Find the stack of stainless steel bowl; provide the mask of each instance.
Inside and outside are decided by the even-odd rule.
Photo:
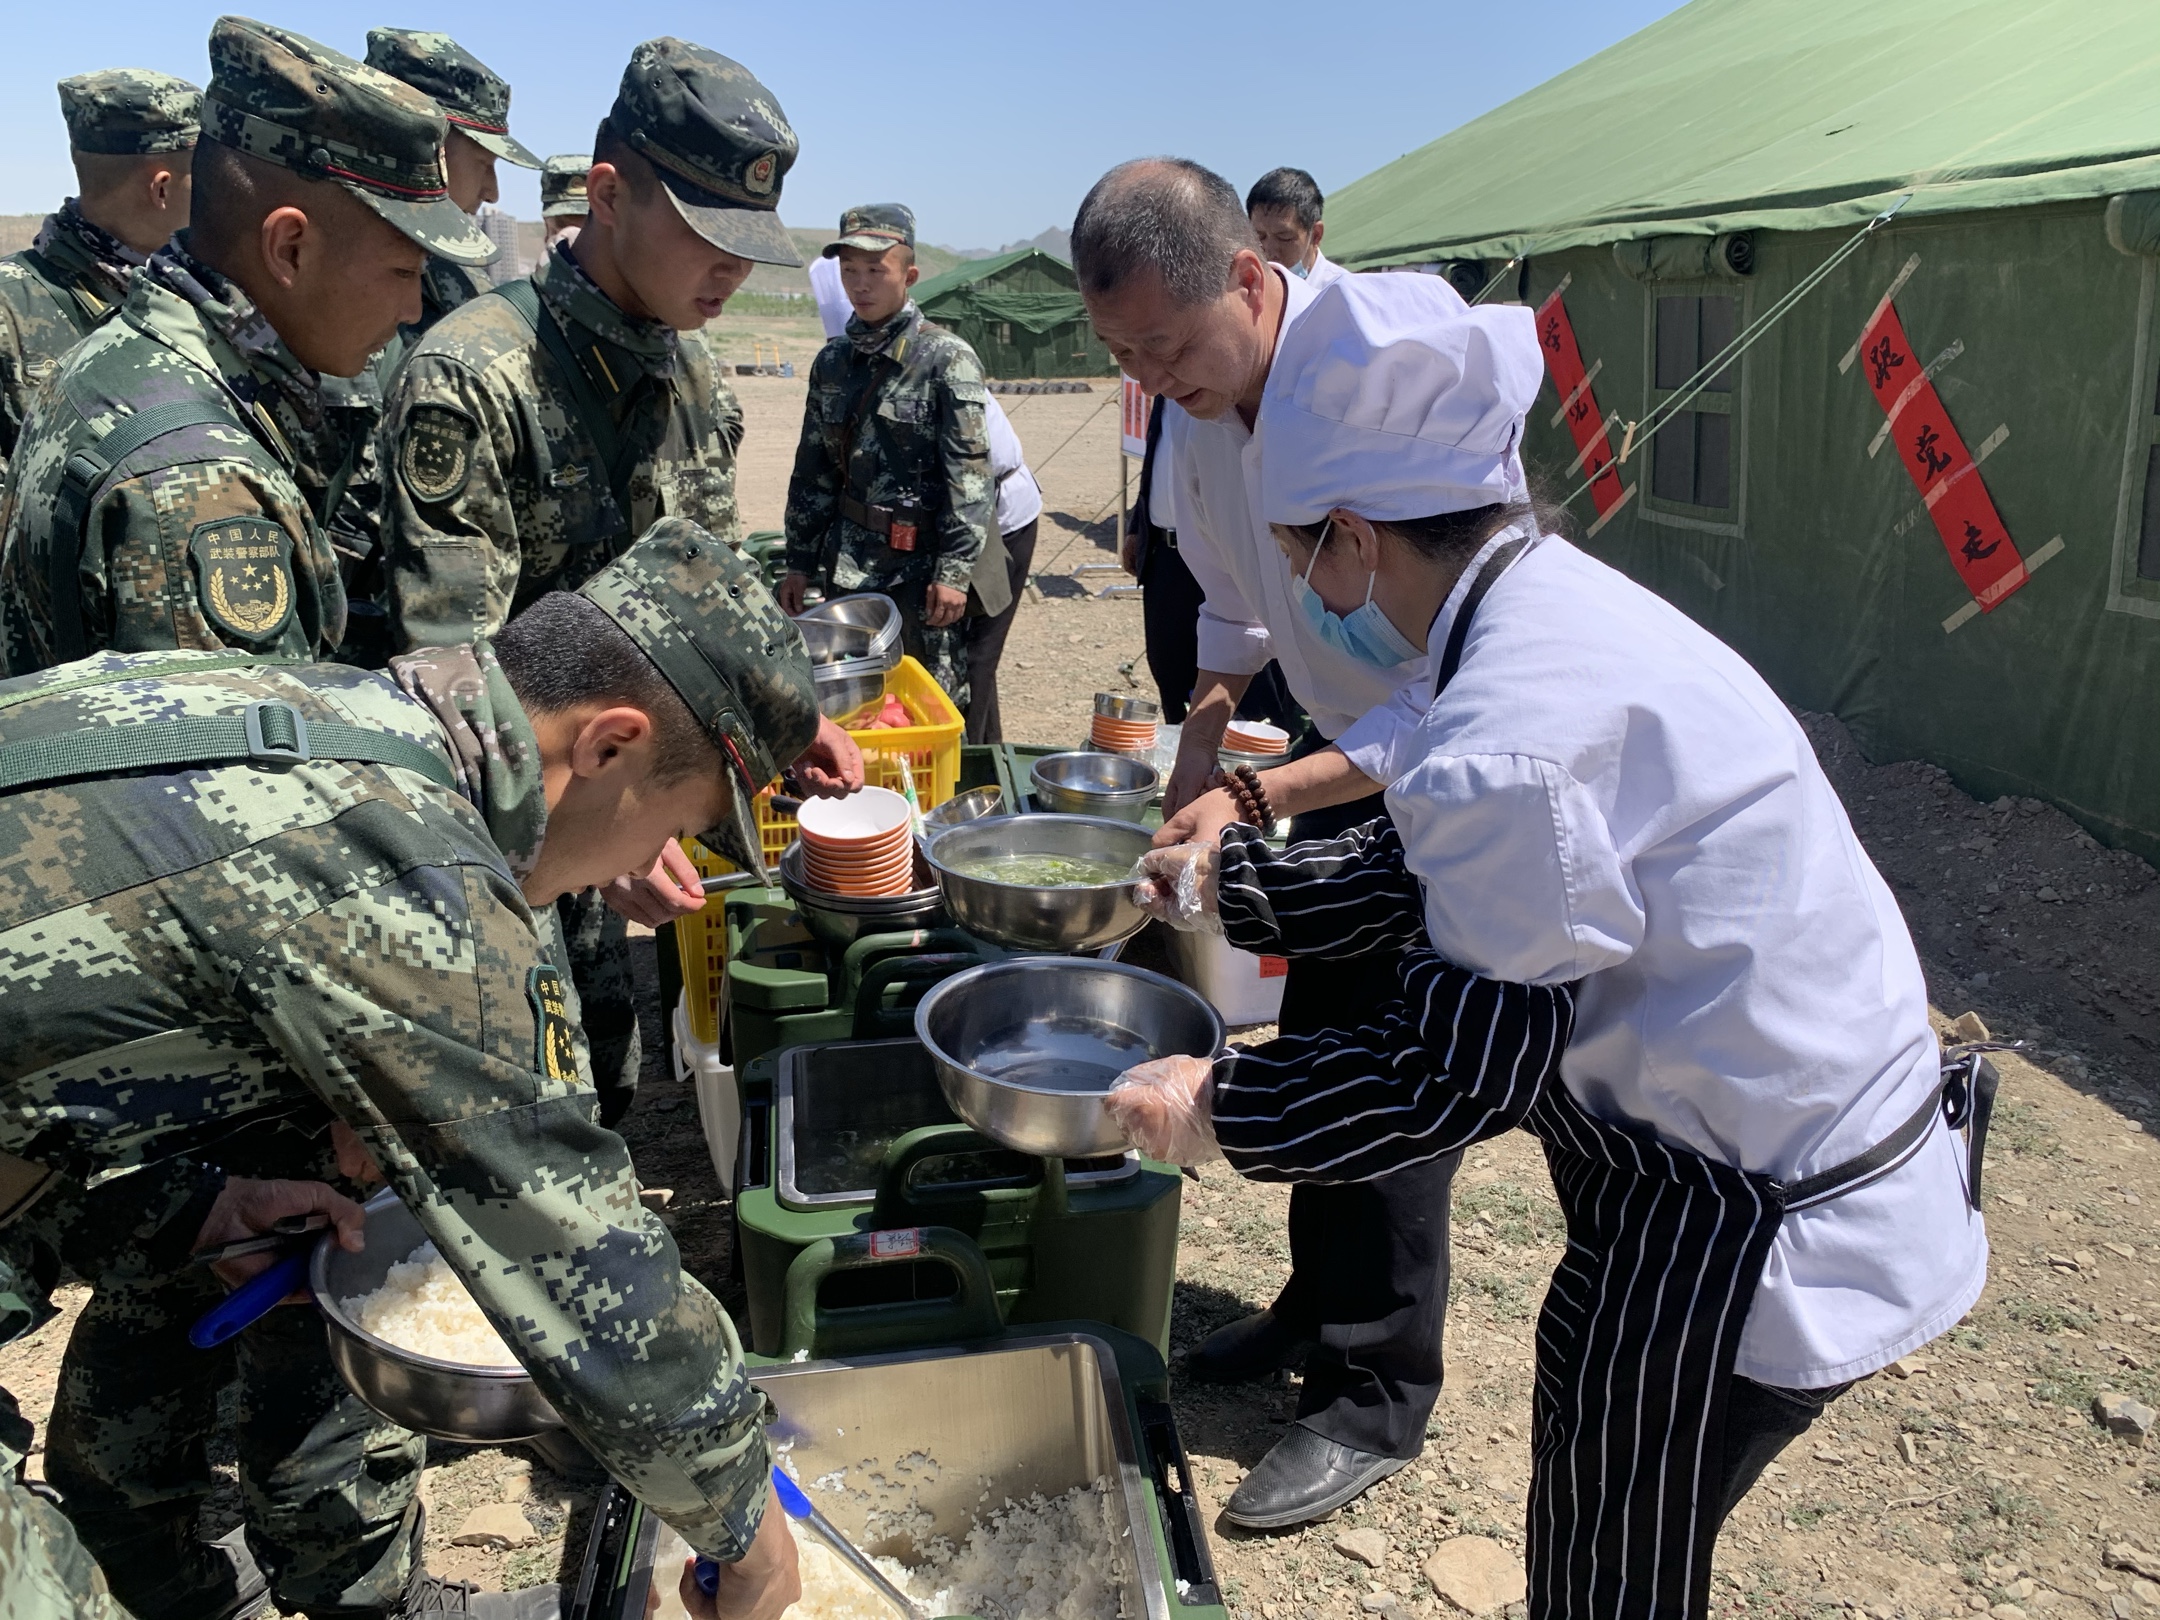
[[[1091,816],[1140,822],[1159,791],[1159,774],[1154,767],[1125,754],[1087,750],[1048,755],[1035,760],[1031,769],[1031,790],[1035,803],[1044,811],[1061,814]]]
[[[1004,883],[970,873],[968,868],[987,860],[1016,855],[1057,855],[1113,862],[1129,870],[1150,847],[1150,833],[1130,822],[1099,817],[1040,814],[982,819],[939,831],[927,839],[927,858],[954,922],[976,936],[1018,950],[1067,953],[1100,948],[1124,939],[1144,925],[1148,915],[1135,903],[1132,880],[1084,886],[1036,886]]]
[[[945,920],[945,904],[937,882],[919,848],[915,857],[915,874],[909,892],[892,896],[860,897],[836,895],[811,887],[807,880],[803,848],[799,840],[789,845],[779,861],[779,880],[812,935],[829,948],[843,951],[859,937],[936,926]]]
[[[877,701],[883,695],[885,678],[903,656],[900,610],[891,597],[863,592],[837,598],[807,609],[794,620],[810,652],[820,711],[829,718],[841,719]]]

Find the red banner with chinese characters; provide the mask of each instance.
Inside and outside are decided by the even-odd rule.
[[[1862,335],[1858,351],[1866,379],[1888,419],[1888,431],[1913,482],[1920,491],[1953,567],[1982,611],[1991,611],[2027,581],[2024,559],[2008,535],[1970,453],[1907,338],[1893,303],[1886,303]]]
[[[1562,300],[1562,290],[1556,290],[1537,310],[1537,324],[1541,345],[1573,438],[1582,457],[1579,468],[1591,479],[1591,495],[1601,518],[1620,504],[1625,495],[1617,472],[1615,450],[1586,378],[1586,368]]]

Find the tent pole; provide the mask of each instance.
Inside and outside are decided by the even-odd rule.
[[[1120,477],[1120,486],[1117,507],[1116,534],[1116,553],[1122,560],[1125,550],[1127,515],[1127,501],[1128,479],[1127,458],[1122,447],[1122,437],[1115,444]]]

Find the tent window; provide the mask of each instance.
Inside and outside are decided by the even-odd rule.
[[[1012,333],[1010,321],[999,322],[999,343],[1009,346],[1012,342]]]
[[[1733,371],[1727,370],[1710,379],[1696,403],[1700,408],[1681,412],[1660,429],[1651,445],[1651,494],[1658,499],[1695,507],[1718,509],[1733,506]],[[1655,301],[1653,373],[1655,389],[1664,394],[1678,389],[1730,345],[1738,329],[1738,299],[1732,295],[1659,295]]]

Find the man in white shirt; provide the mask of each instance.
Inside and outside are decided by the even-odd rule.
[[[967,650],[971,697],[965,717],[968,743],[1003,742],[996,674],[1031,569],[1044,497],[1027,463],[1019,438],[994,394],[985,400],[992,475],[996,483],[995,525],[1001,538],[1007,602],[1000,612],[982,612],[980,599],[971,601]],[[1001,563],[993,546],[978,563],[977,579]]]
[[[1280,549],[1260,517],[1261,446],[1252,431],[1278,342],[1316,296],[1310,282],[1262,260],[1238,194],[1216,174],[1182,159],[1153,159],[1120,165],[1093,187],[1073,224],[1073,262],[1094,326],[1128,375],[1169,400],[1164,433],[1174,450],[1179,551],[1203,590],[1198,676],[1165,800],[1164,842],[1185,841],[1236,817],[1220,789],[1209,791],[1225,726],[1251,679],[1272,657],[1327,746],[1268,774],[1278,813],[1300,813],[1296,836],[1327,837],[1385,813],[1372,785],[1412,711],[1388,706],[1397,688],[1428,673],[1422,647],[1399,662],[1377,662],[1302,610]],[[1187,1362],[1194,1376],[1234,1379],[1265,1375],[1311,1342],[1298,1424],[1238,1488],[1225,1515],[1248,1529],[1280,1529],[1333,1512],[1417,1455],[1442,1381],[1441,1332],[1447,1293],[1449,1192],[1458,1154],[1351,1187],[1299,1185],[1288,1221],[1294,1273],[1271,1308],[1213,1334]],[[1351,1026],[1388,975],[1356,957],[1293,963],[1279,1023],[1288,1034]],[[1439,278],[1409,277],[1435,314],[1463,308],[1461,298]]]
[[[1247,193],[1245,204],[1263,258],[1279,265],[1318,289],[1348,273],[1323,255],[1320,244],[1325,232],[1322,193],[1310,173],[1294,167],[1279,167],[1262,176]]]

